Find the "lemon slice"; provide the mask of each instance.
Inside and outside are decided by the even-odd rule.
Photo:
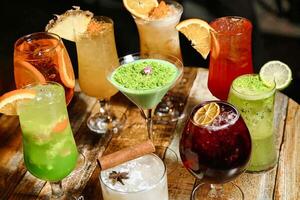
[[[211,124],[214,120],[220,113],[220,108],[218,104],[214,102],[210,102],[212,103],[209,103],[200,108],[195,114],[193,118],[194,122],[198,125],[207,125]]]
[[[276,85],[276,89],[281,90],[285,88],[291,83],[292,79],[292,72],[290,68],[284,63],[280,61],[274,60],[275,61],[270,61],[263,65],[260,70],[259,74],[261,79],[265,85],[269,86],[273,86],[275,80]]]
[[[135,16],[143,19],[147,19],[149,17],[149,13],[156,7],[158,6],[158,1],[156,0],[123,0],[123,3],[125,7],[131,14]]]
[[[205,60],[206,59],[211,50],[214,57],[218,56],[220,50],[219,45],[217,38],[216,32],[212,27],[211,28],[207,22],[200,19],[187,19],[177,24],[176,29],[183,34],[191,41],[192,45],[192,47],[196,49],[202,56]]]

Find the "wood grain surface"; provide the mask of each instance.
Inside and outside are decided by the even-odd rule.
[[[64,179],[63,185],[67,194],[76,198],[82,196],[86,199],[97,200],[102,200],[100,183],[98,178],[100,170],[96,163],[96,158],[137,143],[147,138],[145,121],[136,106],[120,93],[113,97],[111,108],[116,115],[123,120],[123,127],[117,134],[111,133],[104,135],[98,135],[89,131],[86,125],[86,119],[92,113],[96,112],[99,108],[96,100],[81,93],[77,88],[74,98],[68,108],[70,121],[78,149],[85,157],[85,162],[83,166],[78,166],[71,175]],[[276,96],[275,113],[275,126],[276,142],[278,153],[278,164],[270,171],[263,173],[244,173],[234,181],[244,191],[246,200],[267,200],[271,199],[290,200],[300,199],[300,150],[299,121],[300,117],[299,106],[296,102],[279,92]],[[48,199],[51,193],[50,184],[34,177],[26,169],[23,160],[21,131],[19,125],[18,117],[1,115],[0,120],[0,200],[13,199]],[[178,152],[178,144],[184,124],[192,108],[202,101],[215,99],[206,87],[208,73],[206,69],[189,67],[185,67],[184,76],[178,84],[171,91],[172,95],[179,96],[184,103],[182,107],[183,117],[178,122],[165,124],[154,124],[155,140],[155,145],[166,146]],[[168,176],[169,200],[189,200],[191,192],[196,183],[195,178],[184,168],[180,161],[174,164],[174,169]]]

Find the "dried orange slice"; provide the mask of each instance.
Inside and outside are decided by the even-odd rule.
[[[68,88],[74,88],[75,86],[75,80],[74,73],[73,69],[72,64],[68,55],[64,47],[59,47],[58,50],[57,54],[58,56],[59,73],[62,83]]]
[[[149,13],[156,7],[158,6],[158,1],[156,0],[123,0],[123,3],[125,7],[131,14],[135,16],[143,19],[147,19],[149,17]]]
[[[45,83],[46,81],[46,80],[42,73],[38,70],[31,64],[28,62],[21,60],[15,60],[14,65],[14,74],[17,88],[20,88],[26,85],[33,83]]]
[[[200,19],[187,19],[177,24],[176,29],[183,34],[191,41],[192,45],[192,47],[196,49],[202,56],[205,60],[212,49],[212,46],[214,46],[213,51],[214,49],[214,55],[212,56],[217,56],[219,53],[219,46],[218,41],[216,37],[216,33],[213,28],[209,26],[207,22]]]
[[[218,104],[214,102],[210,102],[212,103],[209,103],[200,108],[195,114],[193,118],[194,122],[199,125],[207,125],[212,123],[214,119],[218,116],[220,112],[220,108]]]
[[[27,89],[17,89],[19,90],[14,90],[4,94],[4,95],[0,97],[0,113],[2,113],[6,115],[17,115],[17,104],[18,102],[26,100],[35,98],[36,94],[37,93],[33,90]]]

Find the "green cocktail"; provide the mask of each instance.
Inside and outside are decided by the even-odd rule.
[[[64,90],[61,85],[54,83],[48,83],[44,85],[33,85],[28,87],[28,89],[36,90],[37,94],[35,98],[18,104],[18,111],[23,137],[23,148],[25,164],[29,172],[40,179],[54,182],[59,181],[71,173],[75,166],[77,161],[78,153],[70,125],[66,108]]]
[[[143,109],[150,109],[155,107],[161,100],[180,75],[180,71],[176,67],[175,65],[167,61],[156,59],[142,59],[129,63],[124,64],[119,67],[113,72],[109,78],[113,85],[114,85],[132,101],[139,107]]]
[[[273,126],[274,110],[275,83],[273,87],[269,87],[263,84],[258,75],[250,74],[240,76],[233,81],[229,94],[228,101],[237,107],[246,123],[247,126],[250,131],[252,139],[252,154],[248,171],[255,171],[255,172],[267,170],[273,167],[276,163],[277,159],[277,155],[275,147],[275,142]]]

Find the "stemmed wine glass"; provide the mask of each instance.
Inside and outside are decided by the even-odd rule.
[[[236,199],[243,199],[244,195],[241,189],[233,183],[228,183],[245,171],[250,158],[252,145],[249,131],[245,123],[237,109],[229,103],[222,101],[208,101],[200,104],[194,108],[184,128],[180,142],[180,154],[183,164],[200,182],[194,189],[191,196],[192,200],[201,199]],[[212,121],[210,124],[202,125],[198,120],[204,119],[198,116],[200,116],[212,109],[212,105],[219,108],[219,112]],[[212,115],[204,115],[208,116]]]
[[[87,121],[87,125],[90,130],[99,134],[104,134],[110,131],[116,133],[121,129],[123,123],[122,119],[116,117],[115,113],[112,112],[110,108],[110,98],[119,91],[107,81],[106,77],[108,69],[119,64],[115,42],[113,20],[105,16],[94,16],[89,24],[87,31],[83,33],[75,33],[75,39],[78,59],[79,75],[79,84],[82,91],[89,96],[97,98],[100,106],[99,112],[90,116]]]
[[[24,89],[34,91],[36,94],[35,98],[18,103],[17,107],[23,138],[23,148],[24,160],[26,167],[31,174],[40,179],[50,182],[53,198],[63,197],[65,195],[62,187],[62,180],[71,173],[76,166],[79,156],[69,121],[68,114],[66,107],[64,89],[60,84],[53,82],[46,82],[42,84],[32,84],[24,87]]]
[[[67,104],[69,104],[73,96],[74,92],[75,82],[75,78],[72,65],[70,58],[61,38],[57,35],[53,33],[45,32],[36,32],[24,36],[20,38],[15,42],[14,49],[14,76],[17,89],[32,83],[44,83],[47,81],[52,81],[56,82],[60,84],[64,87],[66,100]]]
[[[157,54],[143,54],[135,53],[120,58],[119,60],[120,66],[113,67],[108,74],[108,80],[135,104],[137,105],[146,121],[147,127],[148,138],[154,141],[153,122],[153,113],[155,108],[170,88],[176,84],[182,74],[183,70],[182,62],[177,58],[171,55]],[[175,152],[169,148],[163,148],[166,152],[165,156],[171,156],[177,160],[177,156]],[[157,149],[163,149],[159,145]]]

